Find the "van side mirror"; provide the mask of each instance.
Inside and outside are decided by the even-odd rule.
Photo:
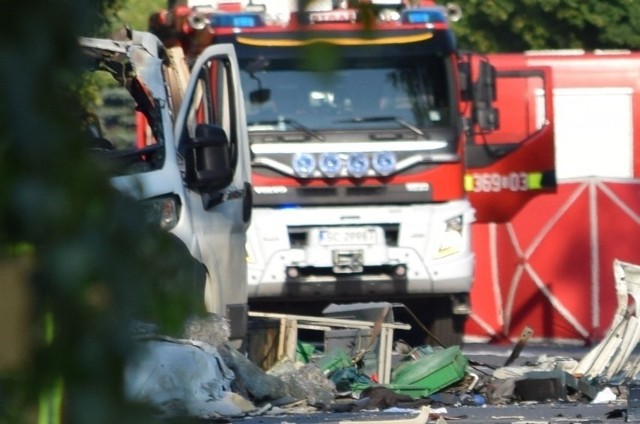
[[[224,130],[219,126],[208,124],[198,124],[195,130],[195,137],[186,144],[185,158],[186,176],[186,183],[189,188],[201,192],[211,192],[228,186],[233,178],[233,172],[228,138]]]
[[[496,84],[496,69],[488,61],[481,61],[477,80],[474,85],[474,94],[473,98],[474,108],[474,120],[482,130],[492,131],[499,128],[499,113],[497,109],[492,106],[497,97]]]

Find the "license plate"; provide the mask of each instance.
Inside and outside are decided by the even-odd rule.
[[[369,245],[376,244],[378,240],[377,232],[375,228],[367,227],[363,228],[359,227],[352,228],[347,227],[343,228],[333,228],[321,229],[319,232],[319,244],[325,246],[365,245]]]

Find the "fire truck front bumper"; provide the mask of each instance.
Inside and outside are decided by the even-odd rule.
[[[323,300],[354,297],[371,299],[391,295],[433,295],[469,292],[474,271],[474,255],[471,249],[470,226],[473,221],[473,210],[466,201],[437,204],[394,206],[255,209],[247,239],[248,290],[250,298],[270,298],[323,296]]]
[[[304,259],[310,254],[302,249],[292,249],[273,255],[264,269],[248,269],[249,289],[249,298],[306,298],[310,296],[321,296],[328,299],[360,298],[373,298],[394,295],[420,295],[470,292],[474,266],[474,255],[469,252],[451,258],[443,259],[427,265],[414,250],[406,248],[389,248],[383,245],[377,249],[370,246],[328,250],[322,255],[317,252],[312,253],[315,260],[312,265]]]

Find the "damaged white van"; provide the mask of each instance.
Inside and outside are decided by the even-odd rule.
[[[206,270],[206,281],[201,291],[207,311],[225,316],[230,320],[230,340],[242,340],[246,333],[248,316],[245,241],[245,232],[250,222],[252,206],[248,139],[243,101],[235,53],[232,45],[218,45],[207,48],[189,70],[183,61],[164,48],[155,35],[130,30],[124,40],[83,38],[79,41],[83,51],[89,57],[93,71],[107,73],[118,82],[103,89],[103,103],[93,126],[95,143],[105,157],[118,165],[112,183],[119,189],[147,203],[151,217],[164,229],[176,235]]]

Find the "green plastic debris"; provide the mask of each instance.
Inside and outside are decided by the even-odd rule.
[[[353,387],[356,385],[360,385],[366,387],[373,385],[374,383],[369,376],[360,372],[357,367],[351,367],[338,369],[331,374],[330,379],[335,385],[337,392],[340,393],[351,392]]]
[[[408,355],[406,359],[395,366],[391,374],[391,382],[385,385],[373,384],[365,384],[361,381],[355,382],[352,386],[352,392],[360,392],[369,387],[376,386],[383,386],[395,392],[408,395],[415,398],[427,397],[463,379],[466,374],[468,360],[462,354],[459,346],[453,346],[447,349],[435,350],[428,348],[416,348]]]
[[[448,348],[424,354],[416,359],[401,362],[392,370],[391,383],[384,386],[396,392],[409,395],[415,398],[426,397],[463,379],[465,375],[468,362],[467,358],[463,356],[459,346],[453,346]]]
[[[311,362],[312,357],[315,352],[315,348],[313,344],[298,341],[296,347],[296,358],[297,362],[305,363],[306,364]]]
[[[353,365],[351,358],[345,349],[339,348],[340,349],[335,349],[325,355],[318,361],[317,365],[320,369],[325,375],[329,375],[335,371],[339,369],[352,367]]]

